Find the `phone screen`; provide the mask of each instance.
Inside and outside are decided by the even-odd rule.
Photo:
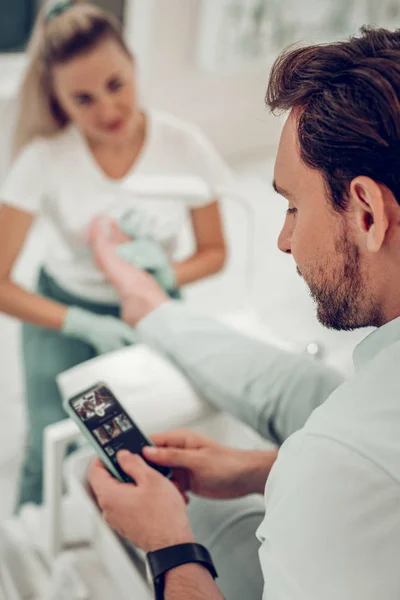
[[[100,385],[87,392],[70,400],[70,404],[74,411],[91,435],[94,440],[105,452],[124,481],[133,481],[130,477],[126,475],[119,465],[116,454],[119,450],[126,449],[133,453],[141,454],[143,447],[152,444],[138,428],[115,397],[109,388],[104,385]],[[172,473],[170,468],[145,461],[165,476],[170,477]]]

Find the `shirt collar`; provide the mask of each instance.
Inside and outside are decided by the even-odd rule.
[[[400,340],[400,317],[397,318],[387,323],[374,331],[370,334],[356,346],[353,355],[353,362],[356,370],[360,369],[373,359],[386,347]]]

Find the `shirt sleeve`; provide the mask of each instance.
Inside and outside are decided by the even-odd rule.
[[[400,588],[400,576],[398,563],[400,531],[399,507],[400,491],[398,484],[376,465],[350,448],[332,439],[304,434],[300,431],[285,443],[271,472],[266,487],[266,516],[257,533],[261,543],[260,560],[265,582],[264,598],[270,600],[339,600],[375,600],[379,598],[397,600]]]
[[[315,408],[324,402],[344,379],[337,372],[304,356],[288,352],[240,333],[216,320],[204,316],[178,303],[169,301],[140,321],[136,328],[142,340],[168,358],[181,370],[196,389],[212,403],[220,409],[228,412],[249,425],[265,438],[279,444],[295,431],[302,427]]]
[[[197,208],[215,201],[221,194],[224,190],[226,192],[234,188],[235,178],[232,171],[213,145],[203,133],[200,129],[192,128],[190,142],[188,149],[188,159],[190,163],[190,169],[194,175],[203,179],[209,188],[209,198],[204,200],[190,200],[188,205],[192,208]]]
[[[48,168],[47,154],[45,144],[43,140],[36,140],[27,146],[20,154],[12,165],[3,185],[0,190],[0,201],[3,203],[25,211],[29,213],[36,214],[41,212],[47,189],[46,167]]]

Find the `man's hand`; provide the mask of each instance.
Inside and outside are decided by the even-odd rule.
[[[137,484],[121,483],[111,476],[98,458],[93,463],[88,474],[89,483],[93,490],[106,522],[121,535],[129,540],[136,546],[147,552],[175,544],[187,543],[195,541],[188,519],[185,502],[177,487],[157,471],[149,466],[139,455],[132,454],[127,451],[120,451],[118,455],[118,461],[125,473],[132,477]]]
[[[136,325],[140,320],[170,299],[152,276],[128,263],[117,255],[117,249],[121,242],[121,234],[114,221],[106,217],[98,217],[91,223],[88,234],[89,240],[92,247],[97,264],[114,286],[119,294],[121,300],[123,320],[132,326]]]
[[[152,440],[157,447],[145,447],[142,452],[146,459],[160,465],[171,466],[174,470],[174,478],[182,492],[190,491],[201,496],[218,499],[232,499],[252,493],[263,493],[266,481],[271,468],[276,459],[277,450],[259,451],[246,451],[225,447],[207,437],[189,430],[182,429],[171,432],[157,434],[152,436]]]

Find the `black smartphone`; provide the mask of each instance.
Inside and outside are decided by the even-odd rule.
[[[64,407],[69,416],[76,422],[86,439],[93,447],[99,457],[112,475],[122,482],[134,482],[122,469],[117,460],[117,452],[123,449],[142,455],[142,448],[153,444],[143,433],[134,422],[108,386],[101,382],[69,399],[64,403]],[[152,467],[168,478],[172,478],[172,469],[154,464],[144,459]]]

